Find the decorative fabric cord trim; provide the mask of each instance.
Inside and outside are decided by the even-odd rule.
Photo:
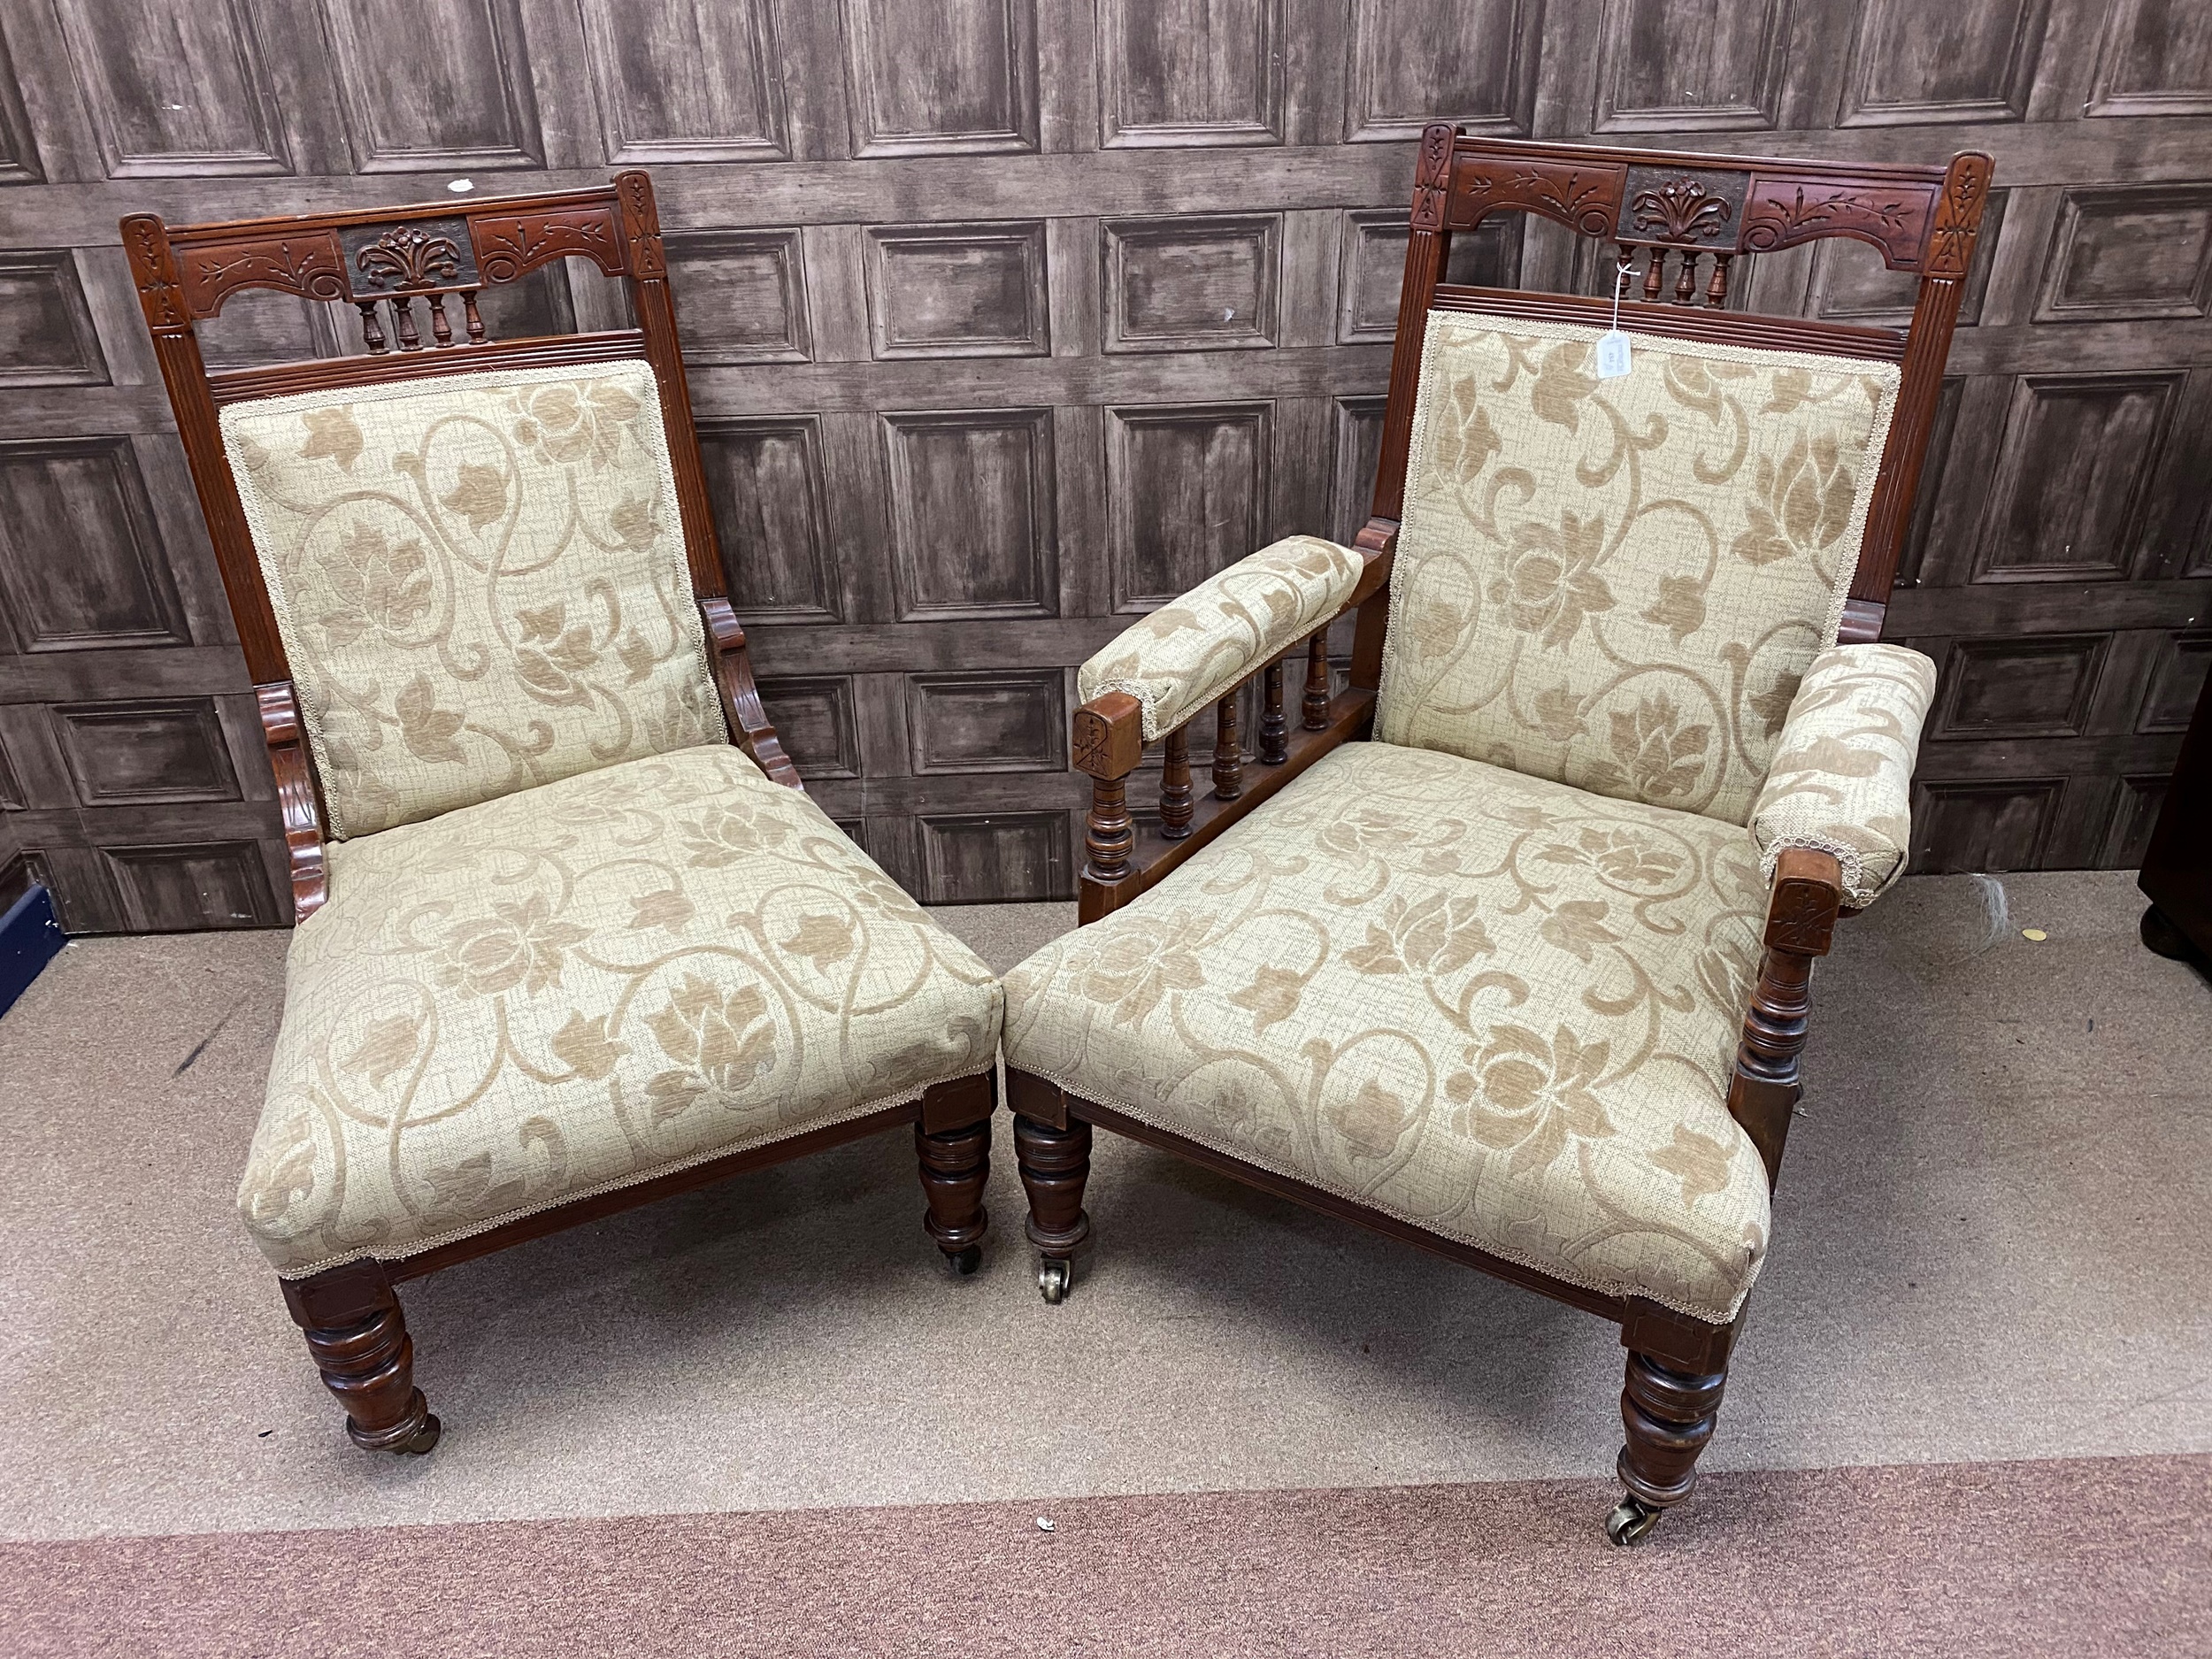
[[[1428,1233],[1463,1244],[1549,1278],[1605,1295],[1647,1300],[1697,1320],[1714,1325],[1729,1325],[1740,1310],[1763,1265],[1757,1263],[1725,1315],[1717,1319],[1712,1314],[1624,1281],[1591,1280],[1560,1271],[1555,1263],[1542,1263],[1493,1243],[1442,1229],[1338,1186],[1286,1168],[1240,1148],[1233,1150],[1202,1141],[1180,1125],[1158,1121],[1156,1115],[1120,1102],[1097,1096],[1070,1079],[1049,1072],[1033,1072],[1069,1093],[1156,1127],[1211,1148],[1236,1160],[1390,1217]]]
[[[603,363],[487,371],[248,400],[224,406],[219,416],[227,462],[251,534],[257,559],[286,650],[288,676],[291,675],[290,646],[296,628],[281,575],[266,550],[274,541],[265,523],[262,500],[250,473],[230,464],[233,415],[281,413],[396,400],[434,391],[481,386],[612,379],[634,367],[643,369],[656,393],[643,402],[661,488],[677,518],[678,549],[685,553],[686,592],[691,591],[680,505],[661,410],[657,376],[643,358],[626,358]],[[680,612],[676,625],[685,629],[695,662],[720,713],[720,687],[706,652],[703,626],[695,600],[687,612]],[[318,784],[332,772],[319,718],[295,683],[295,698],[316,765]],[[326,787],[317,790],[329,841],[349,840],[339,807]]]
[[[279,1271],[280,1279],[298,1280],[359,1260],[402,1261],[537,1214],[637,1185],[735,1154],[754,1149],[918,1100],[929,1089],[941,1084],[988,1074],[995,1070],[995,1056],[992,1065],[980,1071],[934,1079],[789,1130],[723,1146],[534,1204],[522,1206],[489,1219],[445,1232],[415,1242],[402,1250],[384,1254],[372,1248],[343,1252],[304,1266]]]
[[[1815,654],[1834,647],[1863,549],[1865,528],[1901,381],[1900,366],[1893,363],[1796,351],[1682,341],[1639,334],[1634,337],[1636,350],[1761,365],[1798,365],[1827,373],[1874,373],[1882,384],[1868,439],[1867,454],[1874,457],[1874,466],[1863,470],[1849,518],[1839,541],[1860,550],[1838,573]],[[1443,345],[1434,326],[1440,319],[1463,326],[1471,316],[1493,326],[1486,332],[1583,342],[1593,345],[1609,331],[1587,326],[1479,313],[1430,311],[1425,324],[1423,353],[1408,451],[1408,486],[1426,450],[1425,435],[1434,358]],[[1409,583],[1396,580],[1410,563],[1402,527],[1386,628],[1377,703],[1378,718],[1390,703],[1398,659],[1393,644],[1399,637]]]
[[[1883,882],[1870,884],[1862,850],[1837,840],[1812,833],[1784,832],[1761,852],[1761,869],[1763,880],[1770,891],[1780,852],[1788,848],[1799,848],[1829,854],[1838,860],[1845,898],[1861,909],[1886,891],[1905,863],[1901,852],[1897,869]]]

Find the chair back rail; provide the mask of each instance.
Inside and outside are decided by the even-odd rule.
[[[651,181],[634,168],[596,188],[173,227],[153,213],[123,219],[121,236],[198,494],[280,780],[299,916],[321,902],[323,820],[311,755],[302,745],[290,667],[219,430],[222,406],[283,395],[428,379],[474,372],[643,360],[655,373],[691,587],[701,606],[731,737],[779,781],[797,787],[800,780],[763,713],[726,588],[688,396]],[[231,296],[248,289],[276,290],[357,312],[364,355],[214,372],[204,364],[196,325],[219,315]],[[491,338],[478,305],[483,288],[517,281],[554,260],[582,257],[625,284],[636,326],[595,333],[499,341]]]
[[[1447,122],[1425,128],[1417,166],[1405,269],[1371,521],[1361,545],[1386,547],[1401,518],[1426,315],[1432,308],[1600,325],[1613,314],[1610,300],[1461,287],[1443,281],[1452,236],[1500,211],[1533,213],[1608,244],[1632,273],[1619,322],[1625,332],[1895,361],[1902,366],[1897,408],[1882,458],[1840,638],[1847,641],[1877,639],[1907,529],[1948,349],[1988,191],[1993,163],[1981,152],[1960,152],[1945,167],[1777,159],[1563,145],[1466,135]],[[1919,295],[1909,326],[1902,332],[1724,311],[1732,267],[1736,257],[1840,235],[1872,244],[1889,268],[1919,273]]]

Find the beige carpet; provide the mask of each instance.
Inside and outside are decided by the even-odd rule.
[[[373,1459],[354,1452],[230,1206],[280,1007],[282,934],[90,941],[67,950],[0,1025],[0,1222],[10,1247],[0,1261],[0,1536],[35,1539],[1221,1491],[1603,1479],[1618,1440],[1617,1336],[1592,1319],[1102,1135],[1091,1204],[1100,1239],[1093,1272],[1063,1309],[1037,1299],[1003,1133],[984,1272],[954,1281],[923,1237],[910,1146],[890,1136],[512,1251],[406,1287],[421,1380],[449,1430],[430,1459]],[[2212,1452],[2212,1283],[2203,1244],[2212,1189],[2212,988],[2134,942],[2138,901],[2125,875],[2048,875],[1992,883],[1917,879],[1853,924],[1817,981],[1808,1100],[1778,1197],[1777,1236],[1706,1467],[1717,1471]],[[1002,967],[1071,919],[1067,906],[946,912]]]

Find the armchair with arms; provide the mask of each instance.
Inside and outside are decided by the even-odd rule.
[[[1372,515],[1352,549],[1294,537],[1230,568],[1126,633],[1080,671],[1074,763],[1094,780],[1079,928],[1008,975],[1005,1048],[1018,1148],[1046,1299],[1064,1298],[1091,1230],[1081,1202],[1093,1125],[1103,1125],[1615,1320],[1628,1350],[1616,1542],[1636,1543],[1690,1489],[1719,1403],[1741,1311],[1768,1248],[1769,1200],[1799,1087],[1811,972],[1839,918],[1875,900],[1906,862],[1912,764],[1934,665],[1878,637],[1992,169],[1977,153],[1931,168],[1622,151],[1474,137],[1439,124],[1423,134]],[[1610,301],[1445,284],[1448,238],[1502,210],[1543,214],[1644,269],[1618,317],[1633,346],[1625,375],[1596,373]],[[1750,315],[1725,309],[1737,259],[1834,234],[1859,238],[1921,282],[1906,331]],[[1138,833],[1126,782],[1150,741],[1164,744],[1157,827]],[[1213,792],[1194,792],[1186,731],[1214,703]],[[1333,686],[1325,635],[1345,610],[1356,612],[1348,687]],[[1253,765],[1235,731],[1239,685],[1259,675],[1263,713]],[[1294,726],[1285,710],[1284,670],[1302,650],[1307,668]]]

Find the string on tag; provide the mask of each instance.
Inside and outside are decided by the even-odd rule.
[[[1617,378],[1627,374],[1632,367],[1629,338],[1620,330],[1619,319],[1623,290],[1633,267],[1632,259],[1624,259],[1617,264],[1610,328],[1597,343],[1596,367],[1599,379]]]

